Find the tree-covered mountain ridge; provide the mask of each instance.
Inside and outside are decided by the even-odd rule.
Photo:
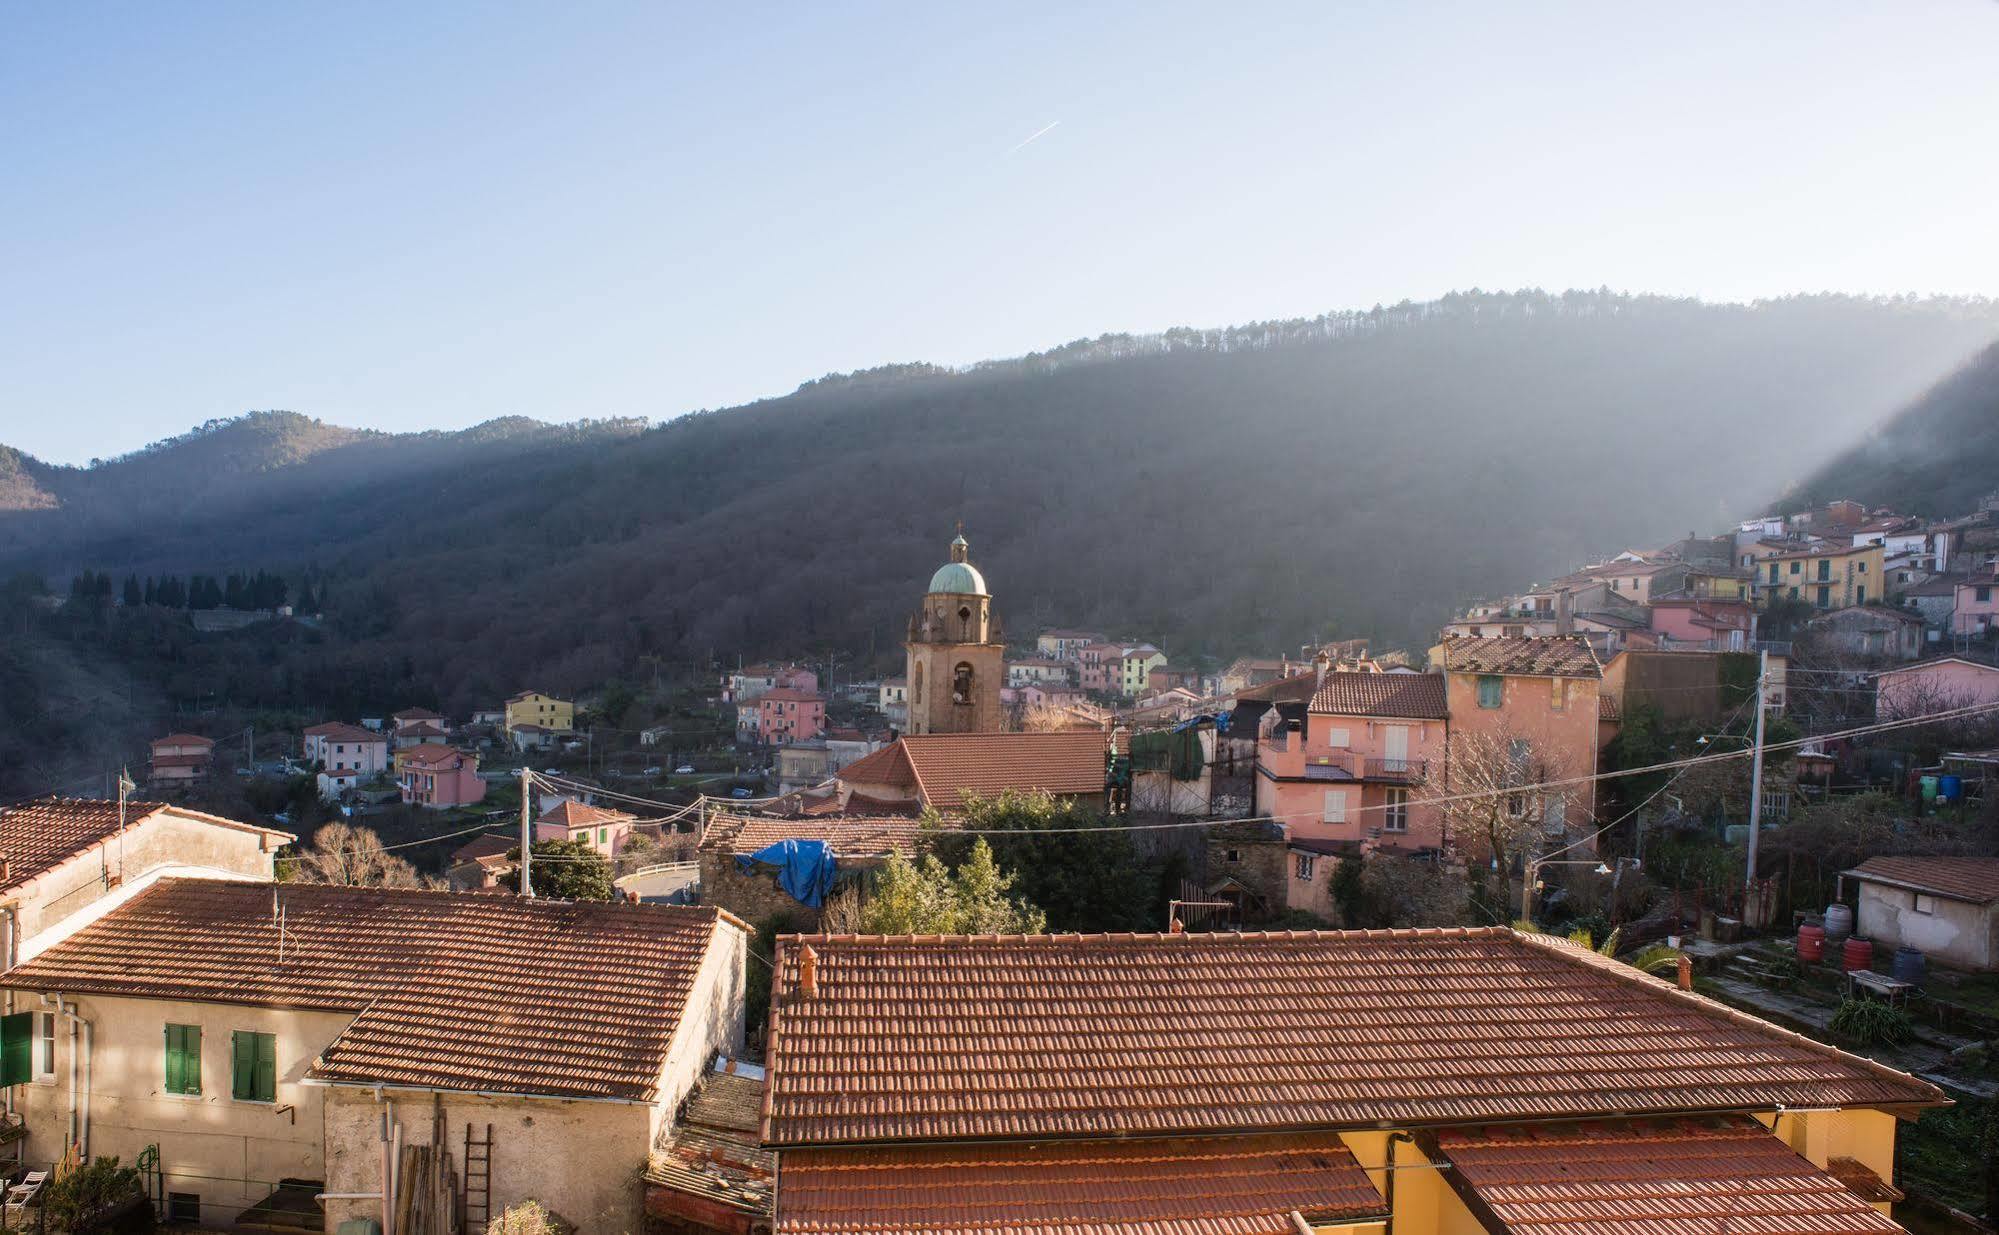
[[[1782,497],[1785,509],[1845,498],[1932,518],[1952,517],[1973,510],[1981,499],[1999,490],[1999,345],[1993,345],[1814,472],[1806,482]]]
[[[650,425],[635,418],[551,426],[517,419],[454,433],[365,434],[282,412],[239,417],[91,468],[20,470],[44,498],[0,512],[0,565],[61,581],[81,569],[140,574],[311,570],[336,597],[316,668],[403,663],[436,682],[439,702],[490,700],[521,688],[584,690],[649,658],[689,661],[842,652],[868,665],[891,665],[907,611],[961,518],[1011,631],[1084,624],[1156,639],[1176,656],[1284,648],[1336,634],[1420,647],[1463,602],[1634,544],[1655,543],[1741,519],[1999,336],[1999,307],[1982,300],[1800,296],[1735,305],[1607,292],[1459,293],[1436,301],[1222,329],[1103,336],[1008,360],[966,366],[894,365],[809,381],[790,394]]]

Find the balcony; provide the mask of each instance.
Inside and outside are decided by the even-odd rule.
[[[1374,781],[1401,784],[1417,784],[1427,780],[1427,760],[1376,758],[1349,751],[1333,751],[1307,755],[1303,762],[1303,775],[1306,780],[1344,782]]]

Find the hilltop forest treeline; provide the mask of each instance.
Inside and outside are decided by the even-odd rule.
[[[1155,639],[1176,655],[1282,648],[1334,634],[1420,648],[1457,605],[1634,542],[1648,544],[1742,518],[1999,335],[1999,310],[1985,301],[1801,297],[1738,306],[1594,292],[1458,294],[1435,302],[1218,330],[1106,337],[964,371],[909,364],[819,380],[783,397],[648,426],[630,418],[551,427],[513,417],[459,433],[386,435],[336,428],[294,413],[254,413],[91,468],[59,468],[0,451],[0,570],[31,570],[59,582],[82,570],[137,576],[255,568],[325,579],[334,587],[322,636],[263,651],[237,688],[265,693],[261,705],[347,707],[339,682],[421,682],[438,705],[462,710],[524,687],[577,691],[653,663],[845,652],[854,671],[893,664],[905,615],[960,519],[1015,634],[1045,623],[1096,625]]]

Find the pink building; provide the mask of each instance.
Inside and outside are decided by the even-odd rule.
[[[1107,643],[1091,643],[1077,649],[1078,683],[1086,692],[1109,693],[1115,690],[1117,677],[1122,671],[1122,660],[1125,649],[1123,645]]]
[[[1956,588],[1951,629],[1954,634],[1981,636],[1989,634],[1999,627],[1999,579],[1987,577],[1960,582]]]
[[[1278,819],[1292,838],[1355,843],[1363,848],[1384,847],[1412,850],[1437,847],[1442,839],[1438,811],[1423,801],[1425,786],[1442,777],[1449,721],[1445,678],[1439,674],[1328,672],[1317,682],[1302,733],[1280,723],[1258,742],[1255,783],[1256,814]]]
[[[1876,673],[1876,715],[1882,718],[1913,716],[1987,703],[1999,703],[1999,667],[1966,658],[1949,656]]]
[[[432,809],[445,809],[477,803],[485,796],[485,783],[477,774],[478,756],[452,747],[425,744],[410,748],[399,756],[401,798],[404,803]]]
[[[1529,782],[1595,777],[1597,767],[1602,669],[1586,639],[1573,635],[1542,638],[1448,638],[1432,654],[1445,672],[1454,762],[1460,745],[1482,737],[1506,744]],[[1519,796],[1520,808],[1538,811],[1551,841],[1594,819],[1594,781]],[[1452,768],[1446,767],[1445,788],[1452,788]],[[1455,837],[1460,844],[1473,844],[1476,837]]]
[[[1751,644],[1755,623],[1754,610],[1747,601],[1717,599],[1663,598],[1652,601],[1650,608],[1650,631],[1671,641],[1669,645],[1696,645],[1706,650],[1729,651],[1746,650]]]
[[[175,733],[153,741],[151,747],[149,780],[154,783],[188,781],[206,777],[209,773],[215,744],[213,740],[198,735]]]
[[[778,686],[758,696],[758,738],[766,744],[785,745],[809,740],[817,736],[825,727],[825,702],[822,696],[810,691]]]
[[[632,831],[635,816],[566,799],[538,817],[533,834],[536,841],[570,841],[585,844],[606,857],[613,856],[622,850]]]

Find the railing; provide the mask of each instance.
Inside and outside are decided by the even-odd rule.
[[[1347,751],[1336,751],[1328,753],[1305,755],[1302,771],[1306,779],[1317,780],[1348,781],[1373,780],[1409,784],[1419,783],[1427,779],[1427,760],[1378,758]]]

